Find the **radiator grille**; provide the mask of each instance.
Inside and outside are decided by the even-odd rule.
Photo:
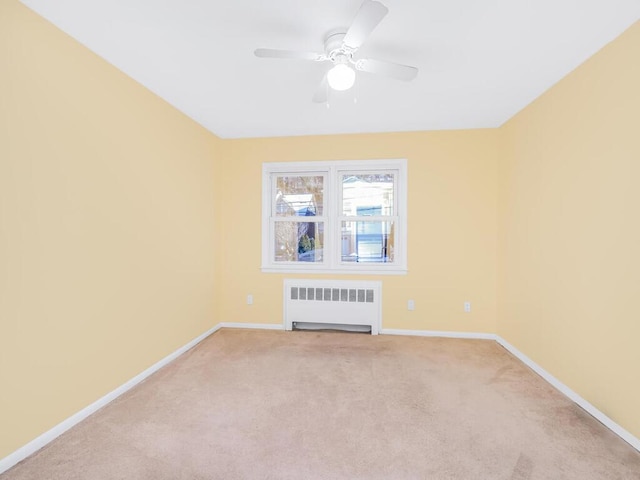
[[[375,294],[373,289],[322,288],[314,287],[306,287],[292,286],[290,289],[290,300],[338,301],[343,302],[359,302],[374,303]]]

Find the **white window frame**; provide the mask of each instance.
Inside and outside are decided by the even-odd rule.
[[[385,159],[378,160],[287,162],[272,162],[262,163],[262,271],[278,273],[357,274],[386,274],[401,275],[407,272],[407,159]],[[341,262],[341,225],[343,220],[349,220],[355,218],[342,216],[342,191],[338,177],[343,173],[365,174],[370,173],[391,173],[395,173],[394,198],[394,215],[366,218],[372,221],[395,221],[394,262],[380,263]],[[323,216],[312,220],[324,222],[323,262],[276,262],[273,257],[275,236],[274,231],[274,202],[275,177],[284,174],[293,176],[306,175],[326,175],[323,195],[324,205]]]

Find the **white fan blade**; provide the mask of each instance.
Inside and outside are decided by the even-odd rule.
[[[412,80],[418,75],[418,70],[416,67],[389,62],[370,59],[360,59],[355,64],[356,70],[377,74],[401,80],[408,81]]]
[[[328,100],[328,86],[327,75],[325,74],[320,84],[313,97],[313,102],[318,103],[326,103]]]
[[[314,61],[322,61],[327,60],[327,55],[320,53],[308,52],[304,52],[285,50],[263,48],[259,48],[254,51],[255,57],[266,58],[295,59],[309,60]]]
[[[360,47],[379,23],[388,14],[388,9],[382,3],[371,0],[365,0],[362,4],[351,26],[348,30],[342,42],[349,47],[356,49]]]

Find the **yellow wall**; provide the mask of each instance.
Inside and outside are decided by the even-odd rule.
[[[15,1],[0,1],[0,384],[0,459],[219,322],[282,323],[282,275],[260,272],[261,162],[345,159],[408,158],[409,175],[409,275],[356,277],[383,281],[383,328],[498,333],[630,431],[640,437],[639,324],[634,308],[640,290],[639,147],[640,26],[635,26],[498,130],[307,137],[221,141]],[[416,299],[416,311],[407,312],[406,300]],[[473,312],[463,313],[463,301],[472,301]],[[246,305],[245,296],[253,293],[255,305]]]
[[[296,276],[260,272],[261,232],[261,170],[263,162],[349,159],[408,158],[408,208],[410,215],[408,226],[408,276],[359,276],[355,278],[383,280],[383,328],[457,331],[466,332],[495,332],[496,327],[497,237],[497,165],[499,132],[492,130],[466,131],[304,137],[223,141],[225,177],[216,190],[224,207],[218,220],[226,228],[218,243],[218,263],[226,276],[223,286],[224,292],[220,306],[220,320],[229,322],[282,323],[282,279]],[[472,313],[463,313],[464,300],[472,301]],[[416,300],[416,311],[406,311],[409,298]],[[254,294],[254,304],[249,306],[244,302],[248,293]]]
[[[500,253],[500,303],[499,334],[636,436],[640,438],[640,324],[638,310],[640,289],[640,22],[636,24],[503,126],[504,144],[500,186],[501,224]]]
[[[214,287],[214,150],[218,139],[17,2],[2,0],[0,4],[0,459],[126,381],[216,324],[212,295]]]

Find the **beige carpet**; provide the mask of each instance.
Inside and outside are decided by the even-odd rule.
[[[493,341],[381,336],[339,333],[222,330],[22,463],[0,476],[0,480],[47,479],[186,479],[544,479],[640,479],[640,454],[542,380]]]

